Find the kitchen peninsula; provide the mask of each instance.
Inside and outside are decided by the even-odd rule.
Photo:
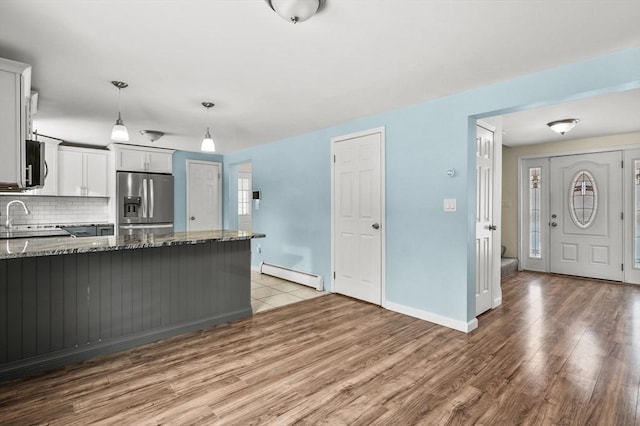
[[[0,240],[0,366],[0,381],[63,365],[248,316],[252,314],[250,298],[250,240],[265,235],[239,231],[223,230],[219,231],[177,232],[169,235],[115,236],[81,238],[49,238]]]

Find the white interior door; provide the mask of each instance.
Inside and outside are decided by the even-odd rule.
[[[249,170],[243,170],[241,168],[238,172],[238,230],[247,231],[251,231],[252,227],[252,172]]]
[[[194,231],[222,229],[221,190],[221,163],[187,160],[187,231]]]
[[[550,272],[557,273],[621,281],[623,277],[622,264],[622,231],[623,225],[621,152],[617,151],[550,158],[550,181],[554,183],[550,193]]]
[[[495,154],[494,131],[482,126],[477,126],[476,145],[477,198],[476,203],[476,316],[492,308],[493,288],[496,280],[501,279],[496,274],[494,266],[496,261],[495,238],[494,231],[498,230],[494,220],[494,216]]]
[[[382,300],[382,235],[384,231],[383,216],[382,158],[383,134],[381,130],[373,133],[333,140],[334,166],[334,189],[333,193],[334,223],[334,291],[352,297],[380,305]]]

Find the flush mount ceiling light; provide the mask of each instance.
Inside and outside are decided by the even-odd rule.
[[[557,133],[563,135],[567,132],[574,128],[579,121],[579,119],[572,118],[570,119],[566,119],[554,121],[547,123],[547,126]]]
[[[325,0],[265,0],[269,6],[279,15],[284,19],[294,23],[306,21],[318,12],[324,4]]]
[[[162,137],[165,133],[160,131],[152,130],[141,130],[140,133],[141,134],[147,138],[150,142],[154,142]]]
[[[126,82],[118,81],[112,81],[111,83],[118,88],[118,117],[115,124],[112,129],[111,138],[114,141],[129,141],[129,136],[128,131],[121,118],[121,89],[128,87],[128,85]]]
[[[215,152],[216,148],[215,149],[215,144],[210,134],[209,126],[207,126],[207,130],[201,145],[201,151],[206,152]],[[209,121],[209,111],[214,105],[214,103],[208,102],[202,102],[202,104],[207,110],[207,124]]]

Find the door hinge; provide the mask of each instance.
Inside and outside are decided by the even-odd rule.
[[[624,264],[621,264],[621,271],[624,271]]]
[[[334,153],[333,157],[333,161],[335,164],[336,160],[336,156]]]
[[[336,273],[334,270],[333,275],[334,281],[336,278]]]
[[[621,168],[624,168],[624,160],[621,160]]]
[[[625,213],[621,212],[621,220],[624,220],[624,214]]]

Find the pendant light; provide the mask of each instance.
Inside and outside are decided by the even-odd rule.
[[[207,130],[201,145],[201,151],[206,152],[215,152],[216,148],[215,149],[215,144],[210,134],[210,129],[207,125]],[[214,105],[214,103],[208,102],[202,102],[202,104],[207,110],[207,123],[209,123],[209,111]]]
[[[284,19],[296,24],[296,23],[306,21],[318,12],[322,7],[324,3],[324,0],[266,0],[267,4],[279,15]]]
[[[129,141],[129,136],[128,131],[121,118],[121,89],[128,87],[128,85],[126,82],[118,81],[112,81],[111,83],[118,88],[118,117],[114,126],[111,133],[111,139],[114,141],[124,142]]]
[[[570,119],[566,119],[554,121],[547,123],[547,126],[552,130],[561,135],[563,135],[567,132],[574,128],[579,121],[579,119],[572,118]]]

